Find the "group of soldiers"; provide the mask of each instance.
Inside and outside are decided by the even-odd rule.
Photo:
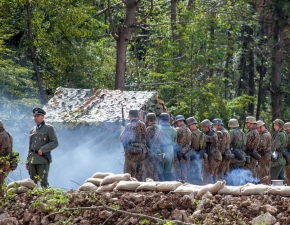
[[[225,129],[222,119],[217,118],[211,121],[206,119],[199,124],[202,131],[197,128],[198,121],[192,116],[186,119],[181,115],[176,116],[173,125],[171,122],[171,117],[166,113],[160,114],[158,120],[154,113],[148,113],[146,117],[146,123],[140,120],[139,115],[139,110],[132,108],[129,112],[130,123],[123,127],[120,139],[123,146],[125,155],[124,172],[129,173],[139,181],[143,181],[147,178],[162,181],[167,181],[178,180],[200,185],[205,184],[212,183],[218,180],[228,179],[231,171],[236,170],[250,170],[253,176],[259,179],[262,183],[269,184],[271,180],[286,180],[287,184],[290,185],[290,122],[284,123],[280,118],[273,121],[273,132],[271,135],[265,123],[259,119],[258,121],[252,116],[246,117],[244,126],[247,128],[247,134],[240,128],[238,120],[233,118],[228,121],[229,131]]]

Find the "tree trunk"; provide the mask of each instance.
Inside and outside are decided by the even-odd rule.
[[[46,101],[46,96],[43,87],[42,79],[38,68],[38,64],[36,54],[34,43],[34,40],[32,28],[32,17],[30,1],[28,0],[26,0],[27,21],[28,35],[30,46],[31,59],[33,64],[34,70],[34,74],[37,81],[40,99],[40,100],[43,105]]]
[[[176,42],[178,38],[176,22],[177,20],[177,9],[176,11],[177,5],[177,0],[171,0],[171,24],[172,36],[173,44],[176,44]],[[174,51],[173,54],[173,58],[174,58],[178,57],[178,53]]]
[[[274,45],[272,55],[272,64],[271,79],[271,83],[270,87],[271,91],[271,95],[272,117],[272,121],[278,118],[282,120],[281,107],[282,102],[281,83],[281,75],[282,65],[284,46],[284,28],[285,27],[281,26],[279,19],[275,24],[274,31]],[[276,14],[283,20],[282,10],[278,10],[281,12]]]
[[[115,89],[119,89],[123,91],[124,89],[125,79],[126,61],[126,57],[127,47],[131,37],[132,30],[136,20],[136,16],[137,2],[134,0],[128,0],[126,5],[126,18],[124,24],[120,25],[118,29],[118,37],[116,42],[117,44],[117,59],[116,66],[115,85]]]

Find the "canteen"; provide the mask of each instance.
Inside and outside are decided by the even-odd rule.
[[[284,186],[284,180],[271,180],[271,186]]]

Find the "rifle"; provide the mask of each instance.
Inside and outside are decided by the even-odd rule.
[[[122,110],[122,126],[126,126],[125,125],[124,112],[123,105],[124,104],[121,104]]]

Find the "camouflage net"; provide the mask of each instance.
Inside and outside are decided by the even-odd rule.
[[[161,112],[168,112],[163,102],[159,97],[157,91],[126,91],[98,89],[76,89],[59,87],[52,98],[48,102],[45,107],[47,113],[46,117],[46,121],[58,128],[74,128],[78,125],[99,125],[106,122],[112,123],[113,122],[121,122],[122,118],[122,106],[123,104],[124,118],[128,119],[129,110],[133,108],[141,111],[140,116],[142,116],[143,111],[147,113],[153,112],[158,116]]]

